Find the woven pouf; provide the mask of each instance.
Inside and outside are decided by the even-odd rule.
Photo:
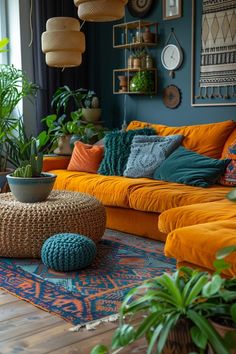
[[[54,235],[60,233],[74,233],[84,235],[90,238],[96,243],[100,240],[104,233],[106,220],[105,208],[96,198],[83,193],[62,191],[52,191],[47,200],[39,203],[21,203],[15,200],[11,193],[0,193],[0,257],[28,258],[40,258],[42,246],[45,240]]]
[[[53,236],[46,240],[42,247],[41,254],[42,261],[48,268],[52,268],[56,271],[63,271],[63,272],[76,270],[84,268],[91,264],[96,254],[96,245],[92,240],[87,237],[78,234],[66,233],[62,233]]]

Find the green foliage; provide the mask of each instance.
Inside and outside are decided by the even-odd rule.
[[[75,134],[78,135],[78,139],[85,143],[94,142],[103,138],[105,129],[92,123],[86,123],[82,121],[82,109],[70,113],[70,121],[64,112],[59,118],[56,114],[47,115],[42,121],[46,124],[47,130],[45,130],[41,133],[45,140],[45,141],[49,142],[50,140],[50,145],[49,152],[53,151],[57,146],[57,139],[62,136]]]
[[[82,88],[74,90],[71,90],[68,86],[64,85],[66,86],[60,87],[58,88],[53,96],[51,104],[56,109],[56,113],[58,116],[61,112],[66,113],[68,108],[69,104],[72,104],[72,110],[78,110],[82,108],[92,108],[92,101],[94,97],[97,97],[94,91],[88,90]]]
[[[130,82],[130,91],[133,92],[143,92],[147,93],[150,92],[150,93],[154,91],[154,82],[152,74],[150,71],[139,71],[141,72],[137,72],[133,77]]]
[[[232,326],[236,321],[236,278],[226,279],[221,277],[222,265],[215,262],[216,266],[216,272],[212,275],[204,272],[183,267],[172,274],[164,274],[158,277],[146,281],[141,285],[131,290],[126,297],[123,302],[120,309],[120,322],[119,327],[112,338],[111,351],[105,346],[96,346],[90,354],[109,353],[117,353],[123,348],[144,336],[147,341],[147,354],[155,353],[157,354],[162,353],[170,332],[180,320],[190,321],[191,325],[190,333],[193,342],[198,349],[200,354],[204,353],[209,343],[217,354],[229,354],[229,351],[235,344],[230,333],[223,339],[212,325],[211,320],[219,320]],[[217,261],[220,261],[231,253],[236,251],[236,246],[231,246],[220,250],[216,256]],[[139,314],[140,321],[134,325],[132,320],[136,314]]]
[[[14,140],[14,136],[17,135],[17,131],[18,123],[20,118],[15,109],[17,105],[23,98],[31,95],[35,95],[37,89],[36,85],[29,81],[25,73],[21,70],[17,69],[11,65],[5,65],[1,64],[0,67],[0,171],[4,171],[6,169],[6,165],[8,158],[10,148],[9,141]]]

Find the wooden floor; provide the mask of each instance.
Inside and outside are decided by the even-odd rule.
[[[91,349],[97,344],[109,344],[112,335],[117,325],[113,323],[100,325],[96,330],[92,331],[83,330],[79,332],[73,332],[67,331],[73,326],[60,318],[37,308],[30,304],[0,290],[0,354],[43,354],[47,353],[54,354],[89,354]],[[146,353],[145,345],[143,341],[139,341],[138,343],[120,352],[123,354],[134,353]]]

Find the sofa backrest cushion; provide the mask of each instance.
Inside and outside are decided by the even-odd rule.
[[[226,167],[230,160],[219,160],[207,157],[180,146],[162,163],[160,167],[156,169],[153,177],[158,180],[163,180],[171,182],[181,183],[194,186],[203,187],[207,187],[216,183],[219,178],[224,172]]]
[[[152,178],[154,172],[161,164],[180,144],[183,139],[183,135],[174,135],[166,137],[161,137],[156,135],[152,136],[146,136],[136,135],[133,139],[131,146],[131,150],[126,167],[124,172],[124,176],[129,177],[138,178],[143,177]]]
[[[104,175],[123,176],[124,170],[125,170],[129,155],[132,141],[135,135],[153,135],[156,133],[154,129],[150,127],[141,129],[136,130],[122,131],[115,130],[105,135],[104,143],[105,151],[104,157],[99,168],[98,173]]]
[[[220,158],[222,153],[225,142],[236,126],[236,122],[229,120],[223,122],[207,124],[188,126],[172,127],[164,125],[156,124],[152,124],[144,122],[136,121],[132,121],[129,125],[127,129],[138,129],[146,127],[153,127],[157,131],[158,135],[164,136],[178,134],[184,135],[184,139],[182,145],[187,148],[191,150],[210,157],[215,158]]]
[[[67,168],[67,170],[72,171],[77,171],[91,173],[97,173],[97,171],[102,160],[104,153],[104,147],[102,146],[85,144],[79,141],[74,142],[74,147],[70,162]]]

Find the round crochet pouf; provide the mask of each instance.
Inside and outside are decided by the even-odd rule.
[[[60,233],[62,234],[57,234],[47,239],[44,243],[42,247],[41,253],[41,257],[44,264],[49,268],[51,268],[56,271],[60,271],[64,272],[68,271],[72,271],[84,268],[91,264],[95,257],[96,253],[96,246],[94,242],[90,239],[88,237],[77,234],[69,233]]]

